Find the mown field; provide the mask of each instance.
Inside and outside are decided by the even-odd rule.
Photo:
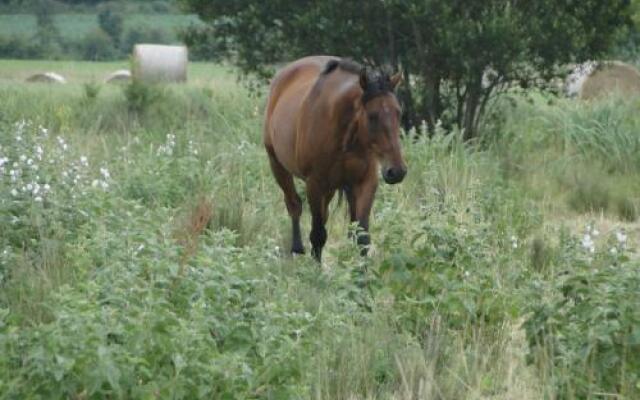
[[[18,62],[0,60],[0,291],[0,398],[192,398],[435,399],[640,399],[640,262],[638,258],[640,198],[640,100],[609,99],[587,104],[535,94],[528,100],[516,94],[496,108],[477,144],[461,144],[458,133],[429,137],[418,129],[407,133],[404,144],[409,173],[402,185],[379,187],[371,222],[373,249],[369,258],[361,258],[355,245],[347,239],[349,227],[344,206],[333,205],[328,229],[329,239],[321,268],[309,256],[289,257],[289,222],[281,194],[271,175],[261,141],[262,96],[253,96],[237,83],[231,70],[218,65],[192,64],[188,86],[103,86],[100,77],[123,64]],[[27,71],[65,71],[71,83],[64,86],[22,83]],[[305,209],[303,235],[309,236],[309,216]]]
[[[199,20],[196,15],[152,14],[143,14],[135,13],[126,15],[124,19],[124,30],[143,27],[163,29],[173,34],[172,40],[177,40],[176,34],[179,29],[187,27],[192,24],[197,24]],[[80,40],[99,27],[97,14],[70,14],[58,14],[53,16],[54,24],[64,39],[73,40]],[[37,35],[37,23],[35,15],[29,14],[0,14],[0,36],[10,36],[15,35],[32,37]]]

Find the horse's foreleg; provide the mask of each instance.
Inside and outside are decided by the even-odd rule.
[[[285,203],[292,222],[292,243],[291,252],[297,254],[304,254],[304,248],[301,237],[300,224],[300,218],[302,211],[302,200],[296,192],[292,174],[287,171],[277,159],[272,149],[267,148],[272,171],[277,182],[283,191]]]
[[[319,186],[311,181],[307,183],[307,195],[312,217],[312,226],[310,234],[310,239],[312,246],[312,254],[317,261],[320,262],[322,255],[322,251],[327,239],[327,234],[325,226],[328,215],[328,205],[333,196],[333,192],[328,193],[321,190]]]
[[[361,255],[366,256],[370,245],[369,224],[369,218],[377,186],[377,180],[375,174],[372,178],[351,187],[351,195],[347,194],[347,199],[349,202],[349,209],[352,222],[357,221],[358,225],[357,239],[357,243],[361,248]]]

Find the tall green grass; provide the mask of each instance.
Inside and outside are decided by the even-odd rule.
[[[504,124],[486,132],[483,145],[465,145],[457,134],[413,132],[403,142],[410,173],[401,185],[379,187],[371,223],[373,256],[363,259],[347,234],[349,227],[344,209],[332,207],[326,256],[321,268],[309,256],[293,257],[287,254],[290,222],[260,142],[262,98],[250,95],[219,66],[200,64],[190,85],[128,89],[98,84],[97,93],[82,86],[89,72],[112,67],[79,63],[78,82],[63,87],[0,82],[0,157],[9,157],[0,180],[0,398],[126,398],[501,399],[581,399],[607,395],[634,398],[639,395],[636,332],[640,327],[637,311],[637,225],[616,210],[617,198],[637,207],[638,172],[630,146],[637,118],[633,105],[619,100],[584,106],[562,100],[555,104],[518,102],[517,108],[504,107]],[[43,200],[25,186],[36,181],[53,189]],[[309,235],[309,216],[305,209],[302,235]],[[10,179],[9,169],[24,171],[16,182]],[[603,191],[606,203],[587,202]],[[600,138],[609,128],[621,139]]]

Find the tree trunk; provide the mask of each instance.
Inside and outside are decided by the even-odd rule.
[[[440,79],[431,71],[427,69],[424,76],[425,82],[425,92],[423,108],[427,126],[429,130],[429,134],[432,135],[435,133],[435,127],[441,115],[441,108]]]
[[[460,128],[463,130],[463,139],[467,141],[476,137],[477,135],[476,115],[481,104],[482,93],[481,78],[481,74],[479,79],[474,79],[466,89],[466,93],[464,101],[464,110],[463,117]]]
[[[402,69],[404,82],[400,89],[398,94],[401,101],[403,109],[402,120],[403,127],[407,130],[415,126],[418,126],[418,119],[416,113],[415,103],[410,82],[410,78],[411,76],[407,67],[406,66]]]

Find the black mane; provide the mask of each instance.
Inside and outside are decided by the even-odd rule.
[[[352,60],[348,59],[335,59],[328,61],[322,73],[323,75],[327,75],[338,68],[359,75],[364,68],[358,63]]]
[[[370,71],[365,67],[354,61],[347,59],[334,59],[327,62],[327,63],[321,74],[323,75],[327,75],[339,68],[345,71],[353,73],[360,77],[361,87],[363,80],[366,82],[363,88],[362,102],[365,103],[378,96],[394,92],[389,75],[381,70],[376,70]]]

